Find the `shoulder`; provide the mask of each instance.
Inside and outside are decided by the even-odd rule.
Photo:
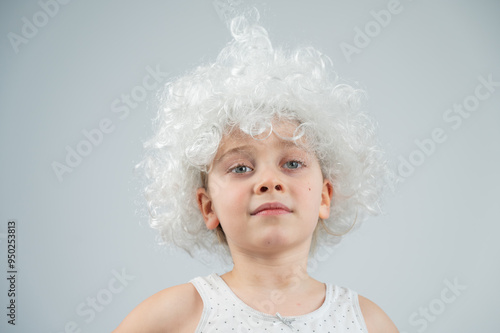
[[[153,295],[145,300],[134,309],[123,321],[113,333],[123,333],[142,332],[146,333],[165,332],[194,332],[201,317],[203,309],[203,302],[195,287],[190,283],[184,284],[165,289]]]
[[[366,324],[369,333],[397,333],[399,332],[395,325],[384,311],[378,306],[373,302],[366,298],[358,294],[360,308]]]

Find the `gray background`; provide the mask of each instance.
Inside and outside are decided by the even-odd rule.
[[[155,91],[148,91],[147,99],[130,108],[128,116],[113,111],[112,103],[123,95],[139,91],[148,66],[176,76],[197,65],[213,59],[231,37],[221,18],[242,5],[234,1],[90,1],[63,3],[45,23],[38,1],[1,1],[0,8],[1,53],[0,106],[0,277],[6,274],[6,227],[8,219],[17,219],[17,261],[18,269],[17,326],[6,324],[7,280],[0,278],[0,332],[65,332],[65,327],[77,326],[76,332],[110,332],[139,302],[159,290],[214,271],[222,273],[221,265],[206,266],[184,254],[167,251],[155,243],[156,233],[148,227],[140,194],[141,185],[133,167],[141,158],[142,141],[151,135],[150,121],[155,111]],[[497,332],[500,322],[498,314],[500,233],[499,192],[500,86],[493,91],[455,130],[443,117],[449,109],[474,94],[480,76],[500,82],[500,3],[496,1],[450,1],[400,0],[400,12],[370,38],[369,44],[348,60],[341,50],[342,42],[354,45],[355,29],[376,28],[371,10],[385,10],[390,1],[247,1],[257,7],[275,45],[313,45],[331,57],[340,76],[368,90],[368,110],[380,123],[380,136],[396,171],[403,157],[420,163],[385,201],[386,214],[369,220],[331,252],[327,251],[311,273],[319,279],[350,287],[379,304],[403,332]],[[65,163],[67,145],[74,150],[85,137],[82,131],[97,128],[102,119],[108,118],[114,129],[60,181],[53,170],[53,162]],[[434,128],[441,128],[447,139],[426,156],[418,152],[416,141],[429,139]],[[23,17],[33,23],[36,18],[41,27],[16,50],[9,40],[9,32],[22,36]],[[450,302],[446,281],[464,286]],[[92,309],[90,302],[97,297],[105,304]],[[113,276],[124,273],[128,277],[121,283]],[[418,312],[431,307],[427,318]],[[441,295],[444,290],[448,303],[444,303]]]

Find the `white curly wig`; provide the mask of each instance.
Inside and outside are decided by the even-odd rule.
[[[158,229],[163,242],[176,245],[195,257],[208,252],[229,256],[227,245],[217,237],[217,231],[207,229],[197,205],[196,189],[205,185],[205,177],[224,134],[235,128],[253,136],[269,132],[273,121],[292,121],[299,124],[293,139],[305,136],[309,148],[314,151],[320,163],[323,175],[333,183],[334,193],[330,217],[318,224],[314,242],[316,246],[333,245],[368,213],[373,215],[379,211],[378,202],[388,174],[388,169],[375,136],[374,124],[367,115],[358,110],[363,95],[361,91],[339,81],[331,67],[331,59],[310,46],[291,51],[273,47],[264,28],[242,16],[231,20],[231,32],[234,39],[221,51],[214,63],[202,66],[166,85],[156,123],[155,135],[146,144],[146,156],[143,162],[148,182],[145,192],[152,227]]]

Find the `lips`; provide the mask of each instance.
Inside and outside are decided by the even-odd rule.
[[[290,213],[292,211],[288,207],[278,202],[274,202],[272,203],[266,203],[260,206],[251,213],[252,216],[259,215],[263,216],[266,215],[278,215]]]

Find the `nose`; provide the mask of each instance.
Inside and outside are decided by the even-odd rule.
[[[268,191],[269,189],[269,187],[264,185],[259,188],[260,193],[263,193]],[[282,186],[278,184],[274,186],[274,189],[277,191],[282,191]]]
[[[284,192],[284,185],[283,183],[275,172],[268,171],[261,175],[260,180],[256,185],[255,188],[255,192],[258,194],[262,194],[268,192],[276,191],[280,192]]]

